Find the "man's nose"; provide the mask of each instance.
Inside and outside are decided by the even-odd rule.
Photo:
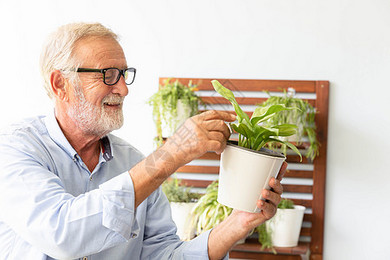
[[[116,84],[111,87],[113,87],[112,92],[112,93],[119,94],[121,96],[127,96],[128,94],[128,86],[126,85],[124,77],[121,75],[119,80]]]

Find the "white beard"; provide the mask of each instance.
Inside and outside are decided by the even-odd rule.
[[[75,83],[75,96],[77,100],[75,105],[69,110],[68,109],[68,114],[73,120],[76,124],[84,133],[97,136],[102,137],[106,135],[112,131],[118,129],[122,126],[124,121],[122,108],[114,111],[109,111],[104,107],[104,103],[111,102],[116,103],[120,102],[121,104],[125,98],[117,95],[112,94],[107,96],[103,98],[102,103],[100,107],[94,105],[86,100],[85,96],[81,88]]]

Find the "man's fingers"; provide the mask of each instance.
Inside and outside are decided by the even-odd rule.
[[[280,194],[277,193],[269,190],[263,190],[262,193],[263,198],[268,202],[269,202],[275,206],[277,206],[280,202],[281,199]]]
[[[207,120],[212,120],[217,119],[229,122],[232,122],[236,120],[236,116],[233,114],[229,112],[223,111],[209,110],[211,111],[207,111],[199,115],[202,119]]]
[[[222,133],[225,137],[225,139],[228,139],[230,137],[230,133],[231,134],[229,129],[225,122],[221,120],[211,120],[207,121],[204,121],[203,124],[205,129],[209,131],[218,131]]]
[[[210,140],[214,140],[217,141],[221,143],[226,143],[226,138],[224,134],[220,132],[216,131],[211,131],[208,133],[208,137]]]
[[[226,141],[220,142],[222,141],[210,140],[208,141],[207,142],[207,150],[209,151],[213,151],[217,153],[217,154],[221,154],[225,148],[226,146]]]
[[[280,182],[281,181],[287,169],[288,163],[284,161],[278,174],[277,178]]]
[[[277,208],[274,204],[266,201],[260,200],[259,200],[257,204],[258,207],[262,210],[261,214],[263,214],[263,215],[266,219],[270,219],[271,218],[275,215]]]
[[[276,193],[281,195],[283,192],[283,187],[280,182],[280,180],[273,178],[272,177],[269,183],[270,186],[272,191],[276,192]]]

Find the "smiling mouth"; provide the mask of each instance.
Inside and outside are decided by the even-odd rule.
[[[117,108],[122,107],[122,104],[124,103],[116,103],[106,102],[108,103],[104,103],[104,106],[108,107]]]

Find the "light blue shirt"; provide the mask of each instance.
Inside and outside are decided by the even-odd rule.
[[[52,112],[51,115],[27,119],[0,132],[0,259],[26,259],[30,260],[57,259],[82,259],[86,257],[90,260],[153,259],[208,259],[207,244],[209,232],[204,233],[191,241],[181,242],[176,234],[176,227],[172,220],[169,204],[160,188],[155,191],[135,209],[134,204],[134,186],[128,170],[144,158],[142,154],[126,142],[111,134],[102,139],[102,152],[97,165],[92,174],[65,137]]]

